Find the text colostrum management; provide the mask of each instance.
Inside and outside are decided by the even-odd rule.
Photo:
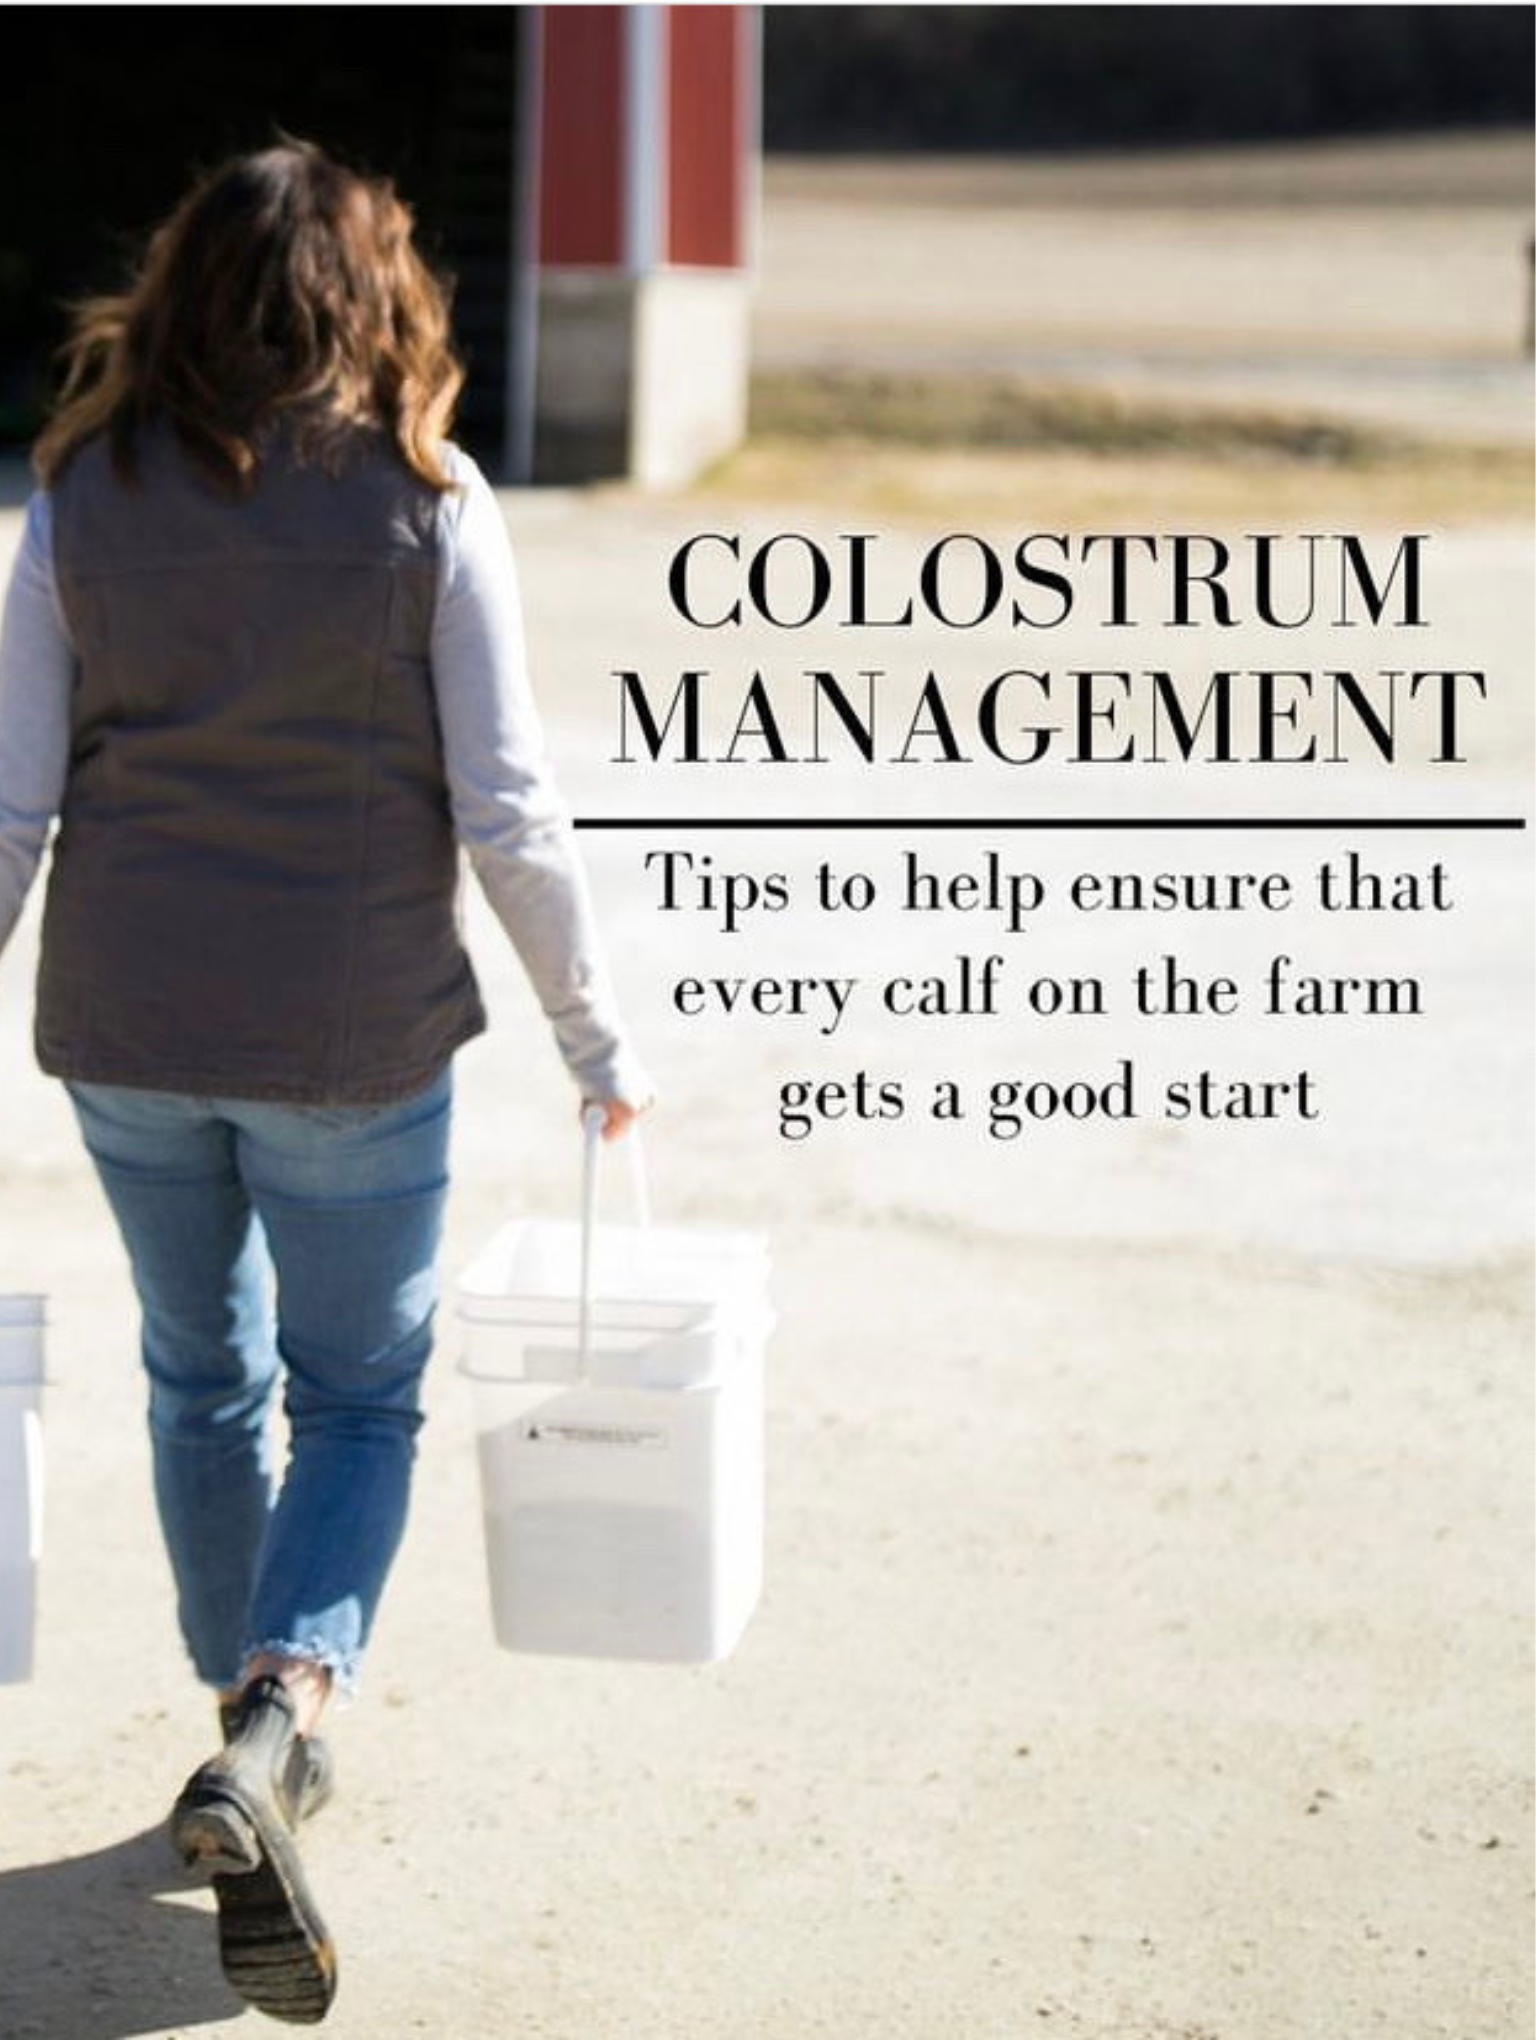
[[[1248,534],[1233,542],[1206,533],[1026,533],[1005,553],[975,534],[950,532],[925,548],[913,574],[894,572],[877,533],[843,533],[831,547],[799,532],[779,532],[752,546],[735,533],[702,532],[685,539],[669,560],[666,594],[678,619],[715,643],[741,630],[889,633],[921,626],[962,633],[989,626],[1017,632],[1021,646],[1062,625],[1136,631],[1350,631],[1348,662],[1316,669],[1276,663],[1178,672],[1167,666],[1052,667],[1021,662],[967,677],[829,659],[785,673],[691,664],[672,677],[617,667],[617,763],[966,763],[982,756],[1011,765],[1161,763],[1329,764],[1358,758],[1443,764],[1465,763],[1468,713],[1488,696],[1483,670],[1413,663],[1397,633],[1426,629],[1426,533],[1385,541],[1348,533]],[[1369,636],[1393,633],[1391,662],[1369,665]]]

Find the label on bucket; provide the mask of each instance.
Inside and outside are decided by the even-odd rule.
[[[666,1447],[668,1433],[660,1427],[534,1418],[526,1420],[520,1427],[522,1437],[529,1443],[658,1449]]]

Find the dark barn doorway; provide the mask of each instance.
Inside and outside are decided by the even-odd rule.
[[[0,446],[18,452],[37,431],[52,382],[51,358],[65,331],[64,300],[119,286],[146,233],[177,199],[192,174],[234,152],[266,144],[278,128],[317,141],[362,168],[388,173],[415,209],[423,247],[435,264],[455,277],[455,330],[469,370],[457,436],[495,473],[508,440],[519,7],[404,7],[381,9],[327,7],[186,9],[12,8],[7,15],[8,58],[0,73]]]

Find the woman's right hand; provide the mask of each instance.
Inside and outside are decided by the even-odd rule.
[[[637,1107],[618,1099],[604,1100],[584,1100],[582,1108],[583,1114],[594,1107],[604,1114],[600,1137],[605,1141],[613,1141],[624,1137],[645,1111],[650,1110],[654,1100],[649,1098],[643,1106]]]

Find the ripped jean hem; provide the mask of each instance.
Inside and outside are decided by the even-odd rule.
[[[361,1687],[361,1652],[338,1649],[318,1639],[271,1638],[253,1642],[243,1653],[241,1681],[249,1675],[244,1669],[261,1656],[301,1661],[318,1665],[331,1674],[333,1696],[344,1702],[355,1699]]]

